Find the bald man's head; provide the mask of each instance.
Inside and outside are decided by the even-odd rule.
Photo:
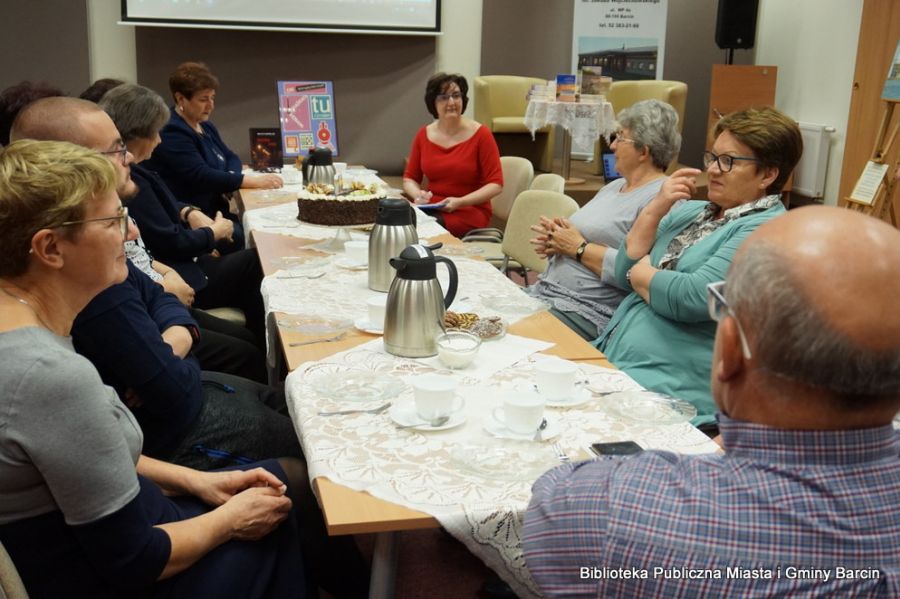
[[[900,397],[900,278],[897,274],[900,263],[900,232],[879,220],[844,209],[829,207],[810,207],[792,211],[759,227],[743,244],[733,260],[726,287],[726,296],[748,336],[755,358],[765,370],[799,383],[830,392],[849,408],[862,407],[861,398],[884,399]]]
[[[52,97],[37,100],[25,106],[15,119],[10,134],[11,141],[22,139],[32,139],[44,141],[66,141],[87,147],[86,132],[80,117],[102,110],[94,103],[77,98],[65,97]]]
[[[135,158],[125,150],[125,145],[115,125],[107,114],[95,103],[77,98],[65,97],[53,97],[38,100],[27,105],[19,114],[14,122],[10,136],[13,141],[21,139],[32,139],[42,141],[65,141],[89,148],[104,154],[112,163],[116,169],[118,178],[117,193],[124,202],[137,194],[138,189],[130,176],[130,165]]]

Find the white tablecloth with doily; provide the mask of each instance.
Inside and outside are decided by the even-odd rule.
[[[569,132],[576,147],[592,147],[593,143],[602,135],[608,139],[611,134],[615,132],[616,124],[614,111],[612,105],[608,102],[593,103],[581,102],[561,102],[545,100],[531,99],[527,107],[524,122],[534,137],[536,131],[550,124],[561,126]]]
[[[307,223],[297,220],[297,214],[298,210],[296,201],[289,201],[275,205],[246,211],[243,217],[243,224],[246,232],[257,231],[287,235],[295,237],[313,240],[326,240],[334,238],[340,227],[318,225]],[[434,218],[417,209],[417,229],[420,239],[427,239],[447,233],[446,229],[440,226]],[[363,227],[346,227],[351,231],[361,231]],[[279,191],[271,193],[285,193]]]
[[[267,313],[280,312],[298,315],[353,321],[367,316],[366,299],[386,294],[368,289],[368,270],[353,270],[339,266],[342,254],[324,256],[311,254],[306,257],[281,258],[276,266],[282,270],[264,278],[261,288]],[[546,308],[546,304],[530,297],[518,286],[489,263],[458,256],[450,256],[458,271],[458,293],[450,309],[459,312],[477,312],[481,317],[498,316],[510,324]],[[449,277],[446,266],[437,264],[438,279],[445,291],[448,287]]]
[[[464,402],[465,421],[453,429],[423,432],[397,428],[390,411],[412,404],[411,377],[441,370],[420,360],[400,358],[384,353],[380,338],[367,344],[300,367],[286,378],[286,386],[289,408],[305,454],[311,478],[322,477],[391,502],[432,515],[509,584],[520,597],[536,597],[539,593],[527,570],[521,550],[522,523],[534,480],[560,462],[551,444],[556,440],[567,454],[576,455],[593,442],[632,440],[645,447],[688,453],[710,453],[718,447],[686,421],[663,425],[667,414],[639,422],[605,393],[640,389],[639,385],[622,372],[583,364],[579,377],[588,380],[591,394],[582,405],[563,409],[549,408],[544,412],[555,438],[540,441],[500,439],[485,429],[500,390],[532,385],[534,361],[548,358],[540,354],[526,355],[487,378],[470,377],[463,371],[455,373]],[[346,400],[344,395],[322,391],[322,384],[361,369],[401,381],[397,396],[359,403]],[[321,416],[318,412],[376,407],[389,400],[394,404],[382,413]],[[503,349],[503,339],[483,344],[481,352],[529,351],[523,347]]]

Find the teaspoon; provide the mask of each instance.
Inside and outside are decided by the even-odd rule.
[[[420,427],[427,426],[431,428],[435,428],[439,427],[443,425],[450,420],[450,415],[444,415],[446,416],[441,416],[426,422],[422,422],[413,424],[399,426],[398,429],[416,428]]]

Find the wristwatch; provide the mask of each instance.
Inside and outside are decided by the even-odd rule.
[[[576,251],[575,256],[576,261],[580,263],[582,262],[583,255],[585,251],[588,244],[588,241],[583,241],[580,245]]]
[[[195,211],[202,211],[199,207],[192,205],[188,205],[182,216],[183,222],[188,223],[188,218],[191,213]]]

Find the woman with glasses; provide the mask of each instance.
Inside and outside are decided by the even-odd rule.
[[[647,388],[692,402],[699,412],[693,423],[702,426],[713,422],[715,409],[710,392],[710,371],[715,325],[708,312],[707,284],[723,280],[737,248],[756,227],[784,212],[780,192],[802,154],[802,139],[796,122],[774,108],[764,107],[732,113],[715,124],[713,148],[703,156],[709,180],[708,201],[687,201],[695,192],[696,169],[680,169],[664,182],[660,191],[638,216],[616,257],[615,272],[620,284],[633,291],[620,305],[596,343],[610,361]]]
[[[681,138],[677,128],[679,118],[673,107],[657,100],[644,100],[621,111],[618,116],[619,129],[611,147],[615,153],[617,168],[623,176],[603,187],[594,198],[568,219],[559,218],[554,220],[544,218],[531,228],[539,235],[531,241],[538,254],[549,258],[548,267],[540,276],[536,284],[526,289],[528,293],[551,304],[551,313],[588,341],[596,339],[621,301],[628,294],[615,278],[614,269],[619,246],[642,208],[658,193],[665,178],[665,170],[680,150]]]
[[[470,230],[488,226],[492,213],[490,200],[502,191],[503,180],[498,147],[488,128],[462,115],[468,104],[468,83],[462,75],[439,73],[430,78],[426,86],[425,103],[429,112],[436,120],[420,129],[414,138],[403,178],[403,187],[407,196],[419,205],[432,204],[435,208],[433,214],[444,227],[457,237],[461,237]],[[428,179],[427,190],[422,187],[423,177]]]
[[[243,175],[241,159],[225,144],[216,128],[209,120],[214,108],[219,81],[203,63],[187,62],[178,66],[169,78],[169,85],[174,101],[169,120],[161,132],[161,142],[148,163],[149,169],[157,172],[180,201],[195,206],[211,220],[220,214],[233,222],[234,230],[230,240],[218,240],[217,246],[224,254],[244,247],[243,231],[238,216],[229,211],[228,196],[240,188],[280,188],[283,184],[281,178],[275,174]]]
[[[0,287],[0,350],[4,357],[0,375],[0,535],[31,597],[302,597],[307,592],[297,524],[286,482],[302,481],[304,473],[301,462],[272,460],[228,472],[203,473],[141,456],[143,436],[140,426],[112,389],[104,385],[90,362],[74,353],[69,335],[75,315],[99,292],[126,279],[127,271],[123,244],[128,234],[127,215],[116,192],[117,178],[112,164],[97,152],[64,142],[22,140],[0,151]]]

